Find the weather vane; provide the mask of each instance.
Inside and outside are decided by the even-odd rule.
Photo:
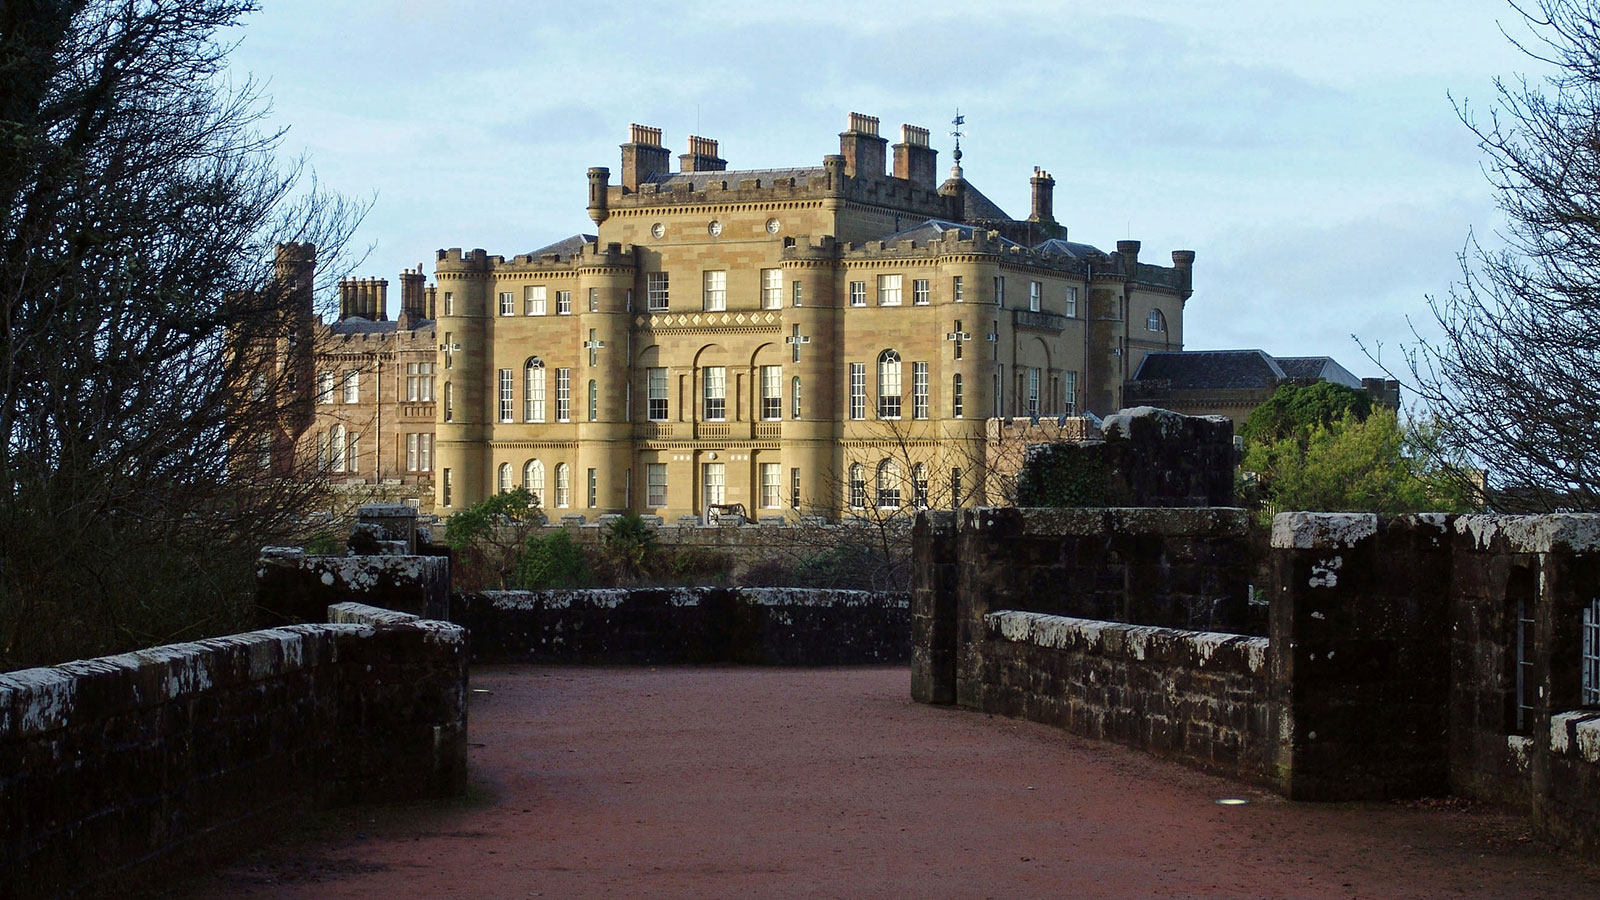
[[[960,140],[966,133],[961,129],[965,122],[965,118],[959,111],[959,107],[951,124],[956,128],[949,133],[955,139],[955,147],[953,155],[955,165],[959,166],[962,156],[962,152],[960,148]]]

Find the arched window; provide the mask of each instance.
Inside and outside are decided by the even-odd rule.
[[[444,385],[443,395],[444,411],[443,421],[448,422],[453,421],[453,384],[447,381]]]
[[[876,491],[876,506],[881,509],[894,509],[900,506],[900,494],[901,472],[897,464],[892,460],[885,459],[880,464],[877,470]]]
[[[853,508],[861,508],[866,506],[865,470],[863,466],[858,463],[852,465],[849,470],[849,505]]]
[[[329,447],[329,463],[332,471],[341,473],[345,471],[346,435],[344,426],[336,424],[330,428]]]
[[[508,493],[512,488],[512,467],[510,463],[502,463],[498,469],[498,491],[501,493]]]
[[[524,420],[528,422],[543,422],[545,418],[545,369],[543,361],[537,357],[530,357],[524,364]]]
[[[537,459],[531,459],[525,463],[523,471],[523,487],[530,492],[533,504],[537,506],[543,506],[543,497],[545,490],[545,470],[542,462]]]
[[[885,350],[880,355],[877,362],[878,370],[878,418],[883,419],[899,419],[901,414],[901,362],[899,354],[893,350]]]
[[[913,505],[919,509],[925,509],[929,507],[928,492],[928,469],[923,463],[915,464],[912,471]]]
[[[555,469],[555,486],[556,504],[557,508],[565,508],[570,506],[570,495],[571,491],[570,478],[570,467],[564,463],[558,463]]]
[[[1147,318],[1146,326],[1148,331],[1160,333],[1167,330],[1164,316],[1160,310],[1156,308],[1152,308]]]

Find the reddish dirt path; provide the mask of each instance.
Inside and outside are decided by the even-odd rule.
[[[1081,740],[1044,726],[910,703],[905,668],[797,670],[730,668],[601,669],[520,667],[475,669],[471,720],[475,797],[469,802],[336,811],[311,830],[191,885],[195,897],[348,898],[496,898],[609,896],[810,897],[1600,897],[1600,869],[1544,851],[1519,817],[1448,805],[1295,805],[1113,745]],[[1246,807],[1217,806],[1224,796],[1248,797]]]

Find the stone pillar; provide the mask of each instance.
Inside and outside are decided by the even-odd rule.
[[[912,651],[911,695],[914,701],[932,704],[952,704],[956,702],[957,584],[961,567],[957,553],[956,514],[949,511],[930,510],[919,514],[913,533],[914,562],[911,607]]]

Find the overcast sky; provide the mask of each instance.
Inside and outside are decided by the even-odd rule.
[[[389,277],[453,245],[512,256],[593,227],[585,213],[587,166],[616,166],[629,122],[659,126],[675,157],[691,132],[717,139],[731,169],[819,165],[853,110],[876,116],[893,142],[903,121],[932,129],[942,174],[950,162],[949,120],[958,106],[967,117],[964,165],[968,179],[1013,216],[1027,216],[1031,167],[1042,166],[1057,178],[1055,213],[1074,239],[1106,248],[1127,237],[1143,241],[1143,259],[1169,265],[1171,249],[1196,249],[1195,292],[1185,316],[1186,349],[1260,348],[1277,355],[1331,355],[1360,375],[1379,374],[1350,336],[1393,347],[1409,339],[1406,317],[1428,319],[1425,296],[1449,290],[1468,231],[1491,235],[1499,221],[1473,136],[1459,123],[1451,99],[1486,108],[1495,76],[1537,71],[1499,32],[1521,27],[1501,0],[1355,0],[1295,4],[1280,0],[1009,3],[1003,16],[973,2],[765,4],[748,2],[531,4],[492,0],[267,0],[241,31],[232,64],[266,82],[274,124],[289,126],[285,150],[305,154],[323,185],[373,202],[357,242],[373,249],[356,274]]]

